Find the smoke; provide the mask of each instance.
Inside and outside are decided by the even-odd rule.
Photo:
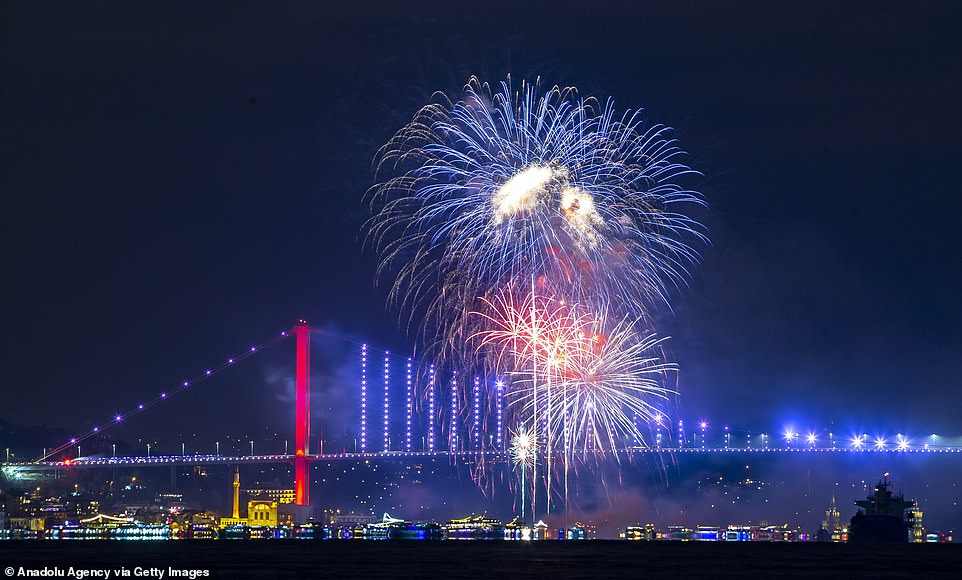
[[[311,338],[311,370],[310,375],[312,452],[320,452],[322,444],[324,452],[353,451],[353,439],[356,435],[359,416],[358,390],[360,365],[358,358],[361,340],[353,338],[335,325],[312,329]],[[263,367],[263,379],[274,399],[286,410],[284,418],[285,424],[293,426],[296,391],[293,360],[285,363],[271,363]]]

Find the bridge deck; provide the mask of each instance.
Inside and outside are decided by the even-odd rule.
[[[119,466],[145,466],[257,463],[280,463],[293,462],[296,456],[280,454],[231,456],[198,454],[192,455],[137,456],[121,457],[86,457],[56,461],[0,463],[3,469],[24,469],[28,470],[85,468]],[[817,447],[781,448],[662,448],[641,447],[616,450],[618,455],[643,454],[666,454],[670,455],[699,454],[882,454],[962,454],[961,447],[937,447],[901,449],[855,448],[844,447],[828,448]],[[509,456],[506,451],[493,450],[455,452],[441,451],[402,451],[337,453],[312,455],[308,458],[315,461],[332,461],[370,459],[410,458],[436,458],[449,457],[453,459],[494,458]],[[597,454],[606,455],[614,452],[583,452],[576,455]]]

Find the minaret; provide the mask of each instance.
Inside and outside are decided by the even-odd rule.
[[[237,467],[235,467],[235,473],[233,483],[233,502],[232,519],[237,520],[239,519],[239,489],[240,485],[239,480],[239,472]]]

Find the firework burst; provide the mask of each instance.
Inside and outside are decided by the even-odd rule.
[[[569,468],[574,460],[609,454],[617,459],[619,451],[633,445],[645,445],[647,437],[636,420],[653,421],[662,414],[664,405],[677,393],[665,385],[669,374],[677,370],[674,364],[665,362],[661,347],[663,340],[652,334],[638,334],[639,321],[625,318],[612,322],[604,309],[595,317],[579,305],[530,293],[518,299],[510,293],[501,293],[492,300],[485,300],[485,310],[475,314],[484,319],[486,329],[470,337],[482,359],[485,352],[512,377],[509,405],[514,417],[534,438],[543,443],[545,488],[550,498],[554,471],[552,467],[553,458],[560,456],[567,498]],[[531,464],[532,478],[537,479],[538,462]]]
[[[639,111],[616,112],[611,102],[580,96],[575,88],[543,88],[539,81],[514,88],[509,80],[493,87],[472,77],[457,99],[439,94],[382,148],[374,165],[378,183],[368,194],[372,215],[367,224],[366,243],[378,253],[378,279],[390,285],[390,300],[433,354],[452,363],[482,361],[489,369],[512,377],[507,396],[510,417],[519,427],[510,449],[524,480],[530,468],[532,516],[539,486],[546,490],[550,512],[554,457],[563,457],[566,499],[569,464],[577,454],[615,452],[631,440],[643,445],[645,438],[635,419],[656,417],[658,405],[675,393],[661,384],[674,365],[664,362],[660,340],[649,332],[651,308],[667,302],[670,289],[684,283],[698,256],[692,246],[706,241],[702,228],[688,212],[704,200],[681,183],[696,173],[683,163],[684,155],[665,126],[645,124]],[[515,453],[523,442],[526,450],[520,464]],[[537,478],[543,455],[543,482]]]
[[[509,449],[509,455],[514,466],[520,473],[521,506],[521,513],[524,518],[526,481],[525,474],[534,468],[537,456],[537,440],[533,432],[519,426],[512,434]]]
[[[441,95],[423,109],[381,149],[375,166],[379,184],[369,194],[373,215],[368,224],[367,242],[379,253],[378,279],[391,281],[390,301],[408,317],[409,325],[441,353],[455,354],[473,331],[470,314],[479,298],[491,297],[496,290],[529,279],[547,295],[565,295],[581,301],[599,300],[624,312],[666,300],[668,288],[685,282],[688,267],[698,259],[689,242],[703,240],[702,228],[681,210],[703,200],[678,182],[694,172],[679,160],[684,156],[665,125],[645,125],[638,110],[617,114],[611,102],[581,97],[574,88],[542,90],[540,83],[523,83],[516,91],[508,80],[495,88],[472,78],[458,100]]]

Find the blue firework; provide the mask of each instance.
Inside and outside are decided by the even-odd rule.
[[[645,124],[640,111],[616,112],[612,101],[581,97],[575,88],[543,88],[539,81],[513,88],[510,79],[493,87],[472,77],[457,99],[438,94],[432,103],[422,108],[380,151],[374,166],[378,182],[368,195],[373,214],[368,223],[367,241],[378,252],[378,279],[389,284],[391,301],[440,352],[458,352],[471,327],[478,301],[510,288],[525,288],[590,304],[596,301],[617,312],[647,313],[655,304],[666,303],[670,288],[683,284],[698,256],[692,245],[705,242],[704,230],[687,212],[704,201],[701,195],[682,184],[697,173],[688,167],[669,127]]]

